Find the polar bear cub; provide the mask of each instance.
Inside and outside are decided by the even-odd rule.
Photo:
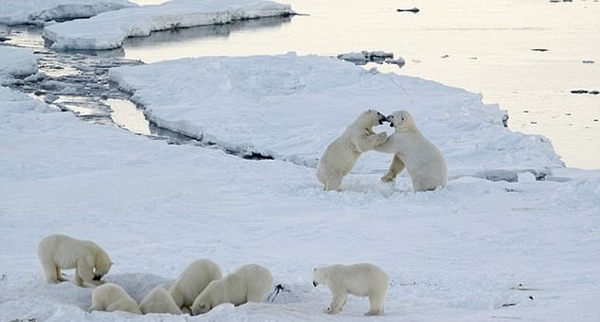
[[[190,308],[196,298],[207,286],[211,281],[221,279],[222,275],[220,267],[215,263],[208,259],[197,259],[189,264],[170,288],[169,292],[175,303],[183,312],[187,313],[191,312]]]
[[[204,314],[220,304],[227,303],[231,303],[237,306],[249,302],[261,302],[267,292],[271,289],[273,282],[273,278],[268,269],[256,264],[249,264],[240,267],[219,280],[212,281],[195,300],[192,306],[192,311],[193,315]]]
[[[105,312],[123,311],[135,314],[142,314],[135,300],[129,296],[125,290],[116,284],[108,283],[95,288],[92,294],[92,304],[89,311],[107,311]]]
[[[412,115],[406,111],[396,111],[387,117],[387,121],[389,121],[391,126],[395,128],[395,132],[381,145],[374,149],[381,152],[393,153],[394,157],[388,171],[380,180],[388,182],[393,181],[400,172],[406,167],[411,178],[414,191],[421,191],[434,190],[438,187],[443,186],[447,183],[447,165],[441,152],[436,146],[423,136],[416,126]]]
[[[389,277],[384,271],[375,265],[366,263],[345,266],[340,264],[317,268],[313,269],[313,284],[316,288],[320,284],[326,285],[332,293],[332,299],[330,305],[326,308],[325,312],[331,314],[337,314],[342,310],[347,300],[347,294],[363,297],[369,297],[370,309],[364,315],[383,315],[387,293],[389,285]]]
[[[180,309],[176,304],[172,297],[168,291],[160,287],[156,287],[150,291],[142,301],[139,306],[140,310],[143,314],[154,313],[161,313],[180,314],[182,313]]]
[[[46,237],[41,240],[38,245],[38,257],[44,273],[46,282],[51,283],[57,283],[67,281],[61,274],[61,269],[76,269],[75,274],[75,281],[76,285],[84,287],[84,283],[95,284],[101,284],[101,278],[108,273],[112,265],[109,255],[98,245],[91,241],[76,239],[65,235],[55,234]]]
[[[317,168],[317,177],[320,182],[324,184],[324,190],[338,190],[344,177],[352,170],[362,153],[373,149],[377,146],[385,142],[388,133],[382,132],[376,134],[372,128],[383,123],[387,119],[384,115],[372,108],[361,113],[355,121],[347,127],[343,134],[332,142],[326,149],[319,161]]]

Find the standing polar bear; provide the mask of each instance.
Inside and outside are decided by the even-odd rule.
[[[249,264],[240,267],[219,280],[212,281],[195,300],[192,306],[192,314],[196,315],[208,312],[213,308],[224,303],[231,303],[237,306],[249,302],[261,302],[273,283],[273,278],[268,269],[256,264]]]
[[[170,288],[169,292],[175,303],[184,313],[189,313],[191,312],[190,308],[198,295],[214,280],[221,279],[222,275],[220,267],[215,263],[208,259],[197,259],[189,264]]]
[[[413,117],[406,111],[397,111],[385,118],[390,122],[390,126],[395,127],[395,132],[382,144],[375,148],[376,151],[385,152],[395,154],[387,173],[380,179],[386,182],[393,181],[400,172],[406,167],[411,178],[414,191],[421,191],[434,190],[438,187],[443,186],[447,183],[447,168],[445,160],[440,151],[436,146],[423,136],[416,126]]]
[[[105,312],[123,311],[135,314],[142,314],[135,300],[129,296],[127,292],[119,286],[111,283],[109,283],[96,287],[92,294],[92,304],[89,311],[107,311]]]
[[[344,177],[352,170],[362,153],[371,150],[385,142],[387,135],[385,132],[375,133],[372,128],[383,123],[387,119],[384,115],[374,109],[369,109],[360,114],[358,118],[351,124],[346,129],[341,136],[334,140],[326,149],[319,161],[317,168],[317,177],[320,182],[324,184],[324,190],[338,190]]]
[[[140,310],[142,314],[155,313],[161,313],[180,314],[182,313],[180,309],[176,304],[172,297],[168,291],[160,287],[156,287],[150,291],[142,301],[139,306]]]
[[[313,269],[313,284],[316,288],[320,284],[326,285],[332,293],[332,299],[330,305],[326,308],[325,312],[329,314],[335,314],[340,313],[347,301],[347,294],[369,298],[370,308],[364,315],[383,315],[389,284],[389,277],[384,271],[375,265],[366,263],[361,263],[347,266],[339,264],[317,268]]]
[[[101,278],[108,273],[112,265],[109,255],[98,245],[92,241],[80,240],[65,235],[55,234],[46,237],[41,240],[38,245],[38,257],[45,276],[46,282],[51,283],[57,283],[67,281],[62,275],[61,269],[76,269],[75,274],[75,281],[76,285],[83,287],[85,283],[97,285],[101,283]]]

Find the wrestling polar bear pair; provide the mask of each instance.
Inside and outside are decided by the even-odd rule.
[[[386,117],[376,110],[367,110],[359,115],[357,119],[347,127],[343,134],[329,145],[320,160],[317,169],[317,179],[324,184],[324,190],[338,190],[344,177],[350,172],[363,152],[371,150],[395,154],[387,173],[381,179],[386,182],[395,180],[397,174],[406,168],[411,177],[414,191],[420,191],[433,190],[447,183],[447,167],[444,159],[439,149],[423,136],[417,128],[411,115],[405,111],[397,111]],[[396,130],[389,138],[385,132],[375,133],[372,128],[382,123],[387,120]]]

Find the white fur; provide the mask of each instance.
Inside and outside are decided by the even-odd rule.
[[[56,283],[67,281],[62,275],[61,269],[76,269],[75,274],[75,283],[79,286],[84,286],[84,283],[93,284],[101,284],[100,279],[107,274],[112,265],[109,255],[102,248],[92,241],[80,240],[64,235],[56,234],[45,237],[38,243],[38,257],[45,276],[45,280],[49,283]]]
[[[371,129],[386,120],[382,114],[375,110],[367,110],[360,114],[358,118],[351,124],[346,129],[341,136],[334,140],[326,149],[319,161],[317,169],[317,177],[320,182],[324,184],[324,190],[338,190],[344,177],[351,171],[362,153],[373,149],[384,142],[388,135],[384,132],[376,133]]]
[[[386,182],[393,181],[396,177],[405,167],[411,177],[414,191],[421,191],[434,190],[438,187],[443,186],[447,183],[447,167],[443,155],[435,145],[425,138],[417,128],[411,115],[405,111],[396,111],[386,118],[396,130],[382,145],[375,148],[376,151],[394,153],[393,159],[388,171],[381,179]]]
[[[384,315],[385,302],[389,285],[389,277],[385,272],[375,265],[366,263],[362,263],[347,266],[338,264],[314,269],[313,274],[313,285],[323,284],[327,286],[332,294],[332,299],[330,305],[326,308],[325,313],[334,314],[340,313],[347,301],[347,294],[363,297],[369,297],[370,309],[365,315]]]
[[[123,311],[135,314],[142,314],[135,300],[128,295],[126,291],[116,284],[108,283],[96,288],[92,294],[92,305],[89,311],[107,311],[105,312]]]
[[[225,303],[231,303],[237,306],[249,302],[261,302],[266,293],[272,288],[273,278],[270,272],[265,268],[256,264],[248,264],[241,267],[230,273],[223,278],[210,283],[202,293],[197,297],[192,306],[192,311],[193,315],[205,313],[220,304]]]
[[[156,287],[149,292],[140,304],[139,308],[143,314],[154,313],[160,313],[181,314],[182,312],[176,304],[172,297],[168,291],[160,287]]]
[[[190,307],[196,298],[207,286],[211,281],[220,279],[222,275],[220,267],[215,263],[208,259],[197,259],[188,265],[171,287],[170,286],[169,292],[177,306],[185,312],[189,312]]]

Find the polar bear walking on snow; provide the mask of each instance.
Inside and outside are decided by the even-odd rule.
[[[389,284],[389,277],[384,271],[375,265],[366,263],[361,263],[347,266],[338,264],[314,269],[313,274],[313,284],[316,288],[320,284],[326,285],[332,293],[332,299],[330,305],[326,308],[325,312],[329,314],[335,314],[340,313],[347,301],[347,294],[369,298],[370,308],[364,315],[383,315]]]
[[[83,287],[85,283],[97,285],[101,283],[101,278],[108,273],[112,265],[109,255],[102,248],[92,241],[80,240],[64,235],[56,234],[45,237],[38,243],[38,257],[45,276],[46,282],[51,283],[57,283],[67,281],[62,275],[61,269],[76,269],[75,274],[75,281],[76,285]]]
[[[95,288],[92,294],[92,305],[89,311],[104,311],[106,312],[123,311],[135,314],[142,314],[135,300],[129,296],[125,290],[116,284],[108,283]]]
[[[390,122],[390,126],[395,127],[395,132],[387,138],[385,142],[374,149],[377,151],[395,154],[387,173],[380,180],[387,182],[395,180],[396,176],[406,167],[411,178],[414,191],[421,191],[434,190],[438,187],[443,186],[447,183],[447,165],[441,152],[436,146],[423,136],[416,126],[413,117],[406,111],[397,111],[385,118]]]
[[[268,269],[256,264],[249,264],[240,267],[219,280],[212,281],[193,302],[192,309],[193,315],[205,313],[217,306],[224,303],[231,303],[237,306],[249,302],[261,302],[267,292],[271,289],[273,282],[273,278]]]
[[[170,288],[169,293],[178,307],[185,313],[191,313],[190,309],[197,296],[214,280],[221,279],[222,275],[220,267],[215,263],[208,259],[197,259],[189,264]]]
[[[338,190],[344,177],[352,170],[362,153],[371,150],[385,142],[387,135],[385,132],[375,133],[372,128],[383,123],[387,119],[384,115],[374,109],[369,109],[360,114],[358,118],[351,124],[346,129],[341,136],[334,140],[326,149],[319,161],[317,169],[317,177],[320,182],[324,184],[324,190]]]

